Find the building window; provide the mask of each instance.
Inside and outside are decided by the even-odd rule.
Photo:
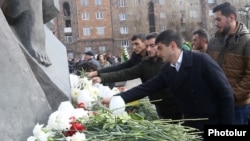
[[[96,19],[103,19],[103,12],[97,12],[96,15]]]
[[[190,6],[198,6],[199,4],[199,2],[190,2]]]
[[[71,20],[65,20],[65,27],[71,27]]]
[[[106,51],[106,46],[99,46],[99,52],[101,53],[105,53]]]
[[[89,20],[89,13],[85,13],[87,12],[83,13],[82,14],[82,20]]]
[[[165,25],[160,25],[160,31],[163,31],[167,29],[167,26]]]
[[[82,7],[83,6],[87,6],[88,4],[88,0],[81,0]]]
[[[159,4],[161,5],[165,5],[165,0],[159,0]]]
[[[177,0],[176,3],[180,6],[182,6],[183,3],[182,0]]]
[[[163,18],[161,19],[166,18],[166,14],[162,12],[160,14],[160,18]]]
[[[120,27],[120,33],[123,34],[128,34],[128,27],[122,26],[124,27]]]
[[[214,23],[210,21],[210,28],[214,29],[215,28]]]
[[[214,0],[208,0],[208,3],[215,3]]]
[[[121,40],[121,46],[124,47],[128,47],[129,45],[129,41],[127,40]]]
[[[209,16],[213,16],[214,14],[212,10],[209,10]]]
[[[102,5],[102,0],[95,0],[95,4],[98,6]]]
[[[72,43],[73,42],[72,35],[65,35],[65,42],[68,43]]]
[[[125,7],[126,6],[125,1],[126,0],[118,0],[118,7]]]
[[[83,35],[85,36],[89,36],[91,33],[90,28],[83,28]]]
[[[192,18],[197,18],[198,16],[197,15],[197,11],[193,10],[192,10],[190,11],[189,11],[191,19]]]
[[[119,17],[120,21],[125,21],[126,19],[126,14],[125,13],[121,13],[120,15],[119,13]]]
[[[97,34],[100,35],[104,35],[104,27],[96,27],[97,31]]]
[[[138,6],[139,3],[138,0],[133,0],[132,2],[134,6]]]
[[[70,8],[69,3],[65,2],[63,4],[63,10],[64,16],[70,16]]]
[[[89,47],[85,47],[85,52],[90,51],[92,51],[92,47],[88,46]]]

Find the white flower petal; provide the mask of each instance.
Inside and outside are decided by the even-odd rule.
[[[36,141],[36,138],[33,136],[29,136],[31,137],[28,137],[27,141]]]
[[[88,117],[88,111],[86,111],[82,108],[76,108],[78,109],[74,109],[73,113],[72,111],[72,116],[73,116],[77,119],[81,117]]]
[[[42,129],[44,125],[42,123],[41,126],[38,122],[38,125],[37,123],[33,130],[33,135],[36,137],[40,136],[38,135],[41,134],[42,131],[43,133]]]
[[[61,112],[68,112],[69,113],[73,111],[74,109],[74,107],[70,101],[64,101],[63,103],[62,101],[58,108],[58,111]]]
[[[114,115],[119,115],[123,113],[124,111],[125,113],[125,103],[123,99],[122,100],[121,96],[113,96],[111,100],[109,105],[109,109],[111,110]]]
[[[77,99],[78,105],[79,103],[83,103],[86,105],[84,106],[88,106],[86,108],[91,106],[91,103],[93,99],[91,98],[90,93],[86,90],[82,90],[79,94]]]
[[[86,139],[85,134],[84,133],[80,133],[78,132],[76,133],[72,136],[71,141],[85,141]]]

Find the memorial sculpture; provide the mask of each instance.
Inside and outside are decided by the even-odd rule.
[[[2,5],[1,7],[6,18],[9,24],[19,40],[28,51],[30,55],[37,59],[38,62],[43,64],[43,65],[47,66],[51,65],[51,63],[45,49],[45,33],[44,31],[43,24],[46,23],[57,15],[59,12],[56,8],[54,4],[54,0],[5,0]]]
[[[70,88],[69,76],[67,60],[67,52],[65,47],[44,24],[54,18],[59,12],[59,0],[0,0],[1,9],[0,12],[0,29],[1,33],[0,44],[0,98],[0,132],[1,140],[16,141],[26,140],[32,133],[32,129],[36,123],[46,124],[48,117],[53,111],[57,109],[59,104],[63,101],[69,100]]]

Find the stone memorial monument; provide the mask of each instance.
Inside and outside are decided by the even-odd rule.
[[[0,12],[0,29],[1,33],[0,44],[0,113],[0,136],[2,141],[24,141],[31,135],[34,127],[37,123],[43,124],[47,124],[49,115],[58,108],[59,104],[63,101],[69,100],[70,87],[66,47],[53,35],[53,34],[44,24],[54,18],[59,12],[59,0],[0,0],[1,9]]]

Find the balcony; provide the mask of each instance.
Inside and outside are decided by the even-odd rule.
[[[64,29],[64,33],[72,33],[72,28],[70,27],[65,27]]]

